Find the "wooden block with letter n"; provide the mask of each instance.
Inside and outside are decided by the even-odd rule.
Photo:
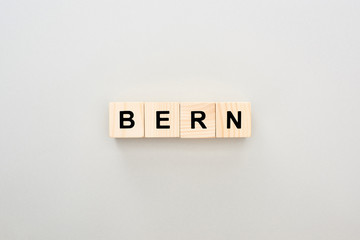
[[[180,134],[181,138],[215,138],[215,103],[199,102],[191,102],[189,103],[180,103]]]
[[[144,104],[140,102],[111,102],[109,105],[109,133],[110,137],[115,138],[144,138]]]
[[[175,102],[145,102],[145,138],[175,138],[179,137],[179,103]]]
[[[251,104],[248,102],[225,102],[221,103],[216,103],[216,138],[229,138],[250,137],[251,135]]]

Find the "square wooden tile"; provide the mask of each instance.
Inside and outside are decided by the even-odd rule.
[[[179,137],[179,103],[175,102],[145,102],[145,138],[174,138]]]
[[[186,103],[180,103],[180,138],[215,138],[215,107],[216,107],[215,103],[201,102],[190,102]]]
[[[144,137],[144,104],[140,102],[110,102],[109,105],[109,133],[110,137],[115,138],[140,138]]]
[[[248,102],[221,102],[216,104],[216,138],[229,138],[250,137],[251,135],[251,104]]]

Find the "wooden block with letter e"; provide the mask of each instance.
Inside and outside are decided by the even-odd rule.
[[[215,103],[201,102],[190,102],[188,103],[180,103],[180,138],[215,138]]]
[[[175,102],[145,102],[145,138],[175,138],[179,137],[179,103]]]
[[[110,137],[117,138],[144,138],[144,104],[140,102],[111,102],[109,105],[109,133]]]
[[[248,102],[222,102],[220,103],[216,103],[216,138],[230,138],[247,137],[251,137],[251,104]]]

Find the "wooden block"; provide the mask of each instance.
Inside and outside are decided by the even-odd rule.
[[[109,105],[109,133],[110,137],[115,138],[144,138],[144,104],[140,102],[111,102]]]
[[[175,102],[145,102],[145,138],[174,138],[179,137],[179,103]]]
[[[248,102],[226,102],[222,103],[216,103],[216,138],[229,138],[250,137],[251,135],[251,104]]]
[[[215,138],[215,103],[197,102],[190,102],[188,103],[180,103],[180,134],[181,138]]]

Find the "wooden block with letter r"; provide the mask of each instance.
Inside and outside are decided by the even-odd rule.
[[[110,102],[109,105],[109,133],[110,137],[115,138],[144,138],[144,104],[141,102]]]
[[[215,103],[203,102],[189,102],[187,103],[180,103],[180,134],[181,138],[215,138]]]
[[[216,104],[216,138],[230,138],[251,137],[251,104],[248,102],[221,102]]]
[[[179,103],[175,102],[145,102],[145,138],[175,138],[179,137]]]

